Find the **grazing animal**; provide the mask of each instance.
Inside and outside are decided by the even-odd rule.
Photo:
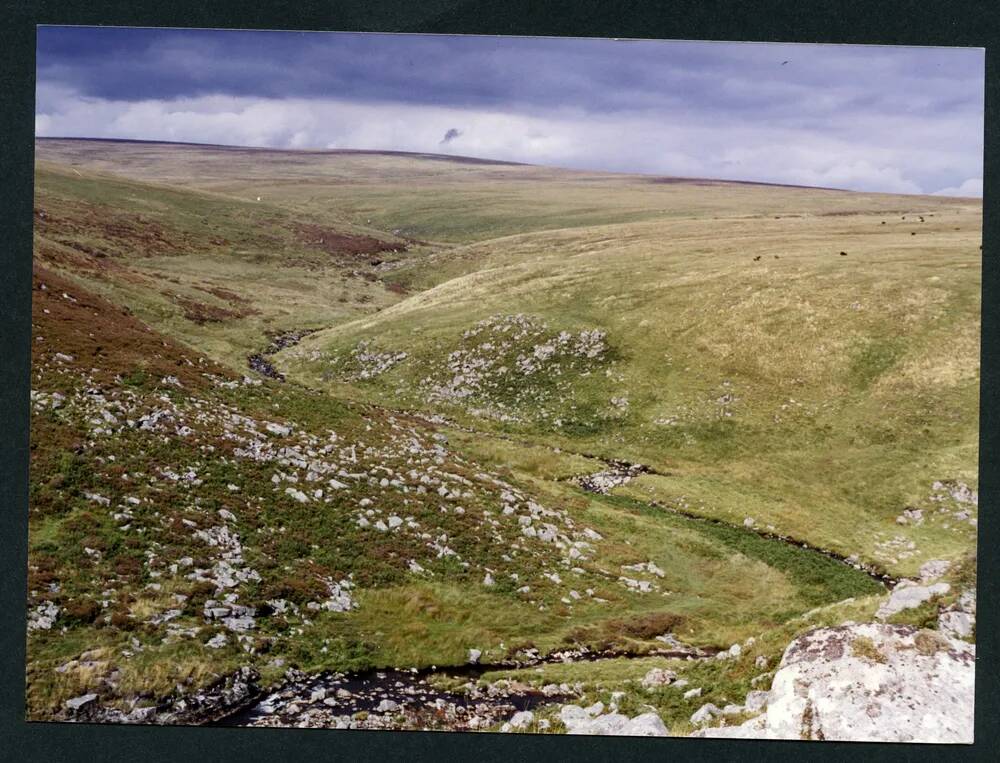
[[[881,221],[881,224],[884,225],[887,223],[885,221]]]
[[[841,251],[839,252],[840,256],[847,256],[847,252],[843,251]]]
[[[923,223],[925,221],[923,216],[918,216],[921,223]]]
[[[912,236],[916,235],[915,231],[911,231],[911,236]]]
[[[754,261],[758,261],[761,259],[761,255],[758,255],[753,258]]]
[[[776,259],[779,259],[779,256],[778,255],[774,255],[775,260]]]

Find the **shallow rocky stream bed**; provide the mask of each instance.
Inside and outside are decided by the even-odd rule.
[[[334,728],[476,730],[508,720],[515,712],[532,709],[542,704],[565,700],[571,691],[569,686],[549,687],[544,691],[513,683],[499,683],[483,688],[474,686],[475,674],[469,671],[462,673],[471,680],[462,691],[447,691],[436,688],[429,681],[433,676],[450,674],[429,670],[405,670],[388,669],[369,671],[355,675],[331,674],[293,678],[281,688],[236,714],[220,721],[218,725]]]

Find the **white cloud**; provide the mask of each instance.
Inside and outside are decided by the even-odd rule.
[[[865,120],[843,122],[836,131],[819,132],[808,125],[721,120],[696,113],[665,114],[629,110],[597,115],[572,108],[557,108],[542,114],[498,110],[392,103],[361,103],[331,99],[206,96],[168,100],[118,101],[79,97],[66,89],[39,90],[36,132],[39,136],[107,137],[298,148],[343,148],[442,152],[576,168],[751,180],[902,193],[922,193],[955,179],[982,173],[979,158],[953,148],[953,141],[942,140],[942,129],[929,129],[921,119],[899,116],[890,120],[891,142]],[[442,147],[441,136],[454,127],[461,133]],[[975,192],[971,179],[960,186],[971,194]],[[914,166],[930,174],[921,179]]]
[[[979,177],[967,179],[958,186],[944,188],[934,192],[934,195],[957,197],[976,197],[981,198],[983,195],[983,179]]]

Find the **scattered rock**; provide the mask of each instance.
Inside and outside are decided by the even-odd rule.
[[[660,668],[653,668],[645,675],[641,682],[643,687],[647,687],[666,686],[673,682],[676,678],[676,674],[674,671]]]

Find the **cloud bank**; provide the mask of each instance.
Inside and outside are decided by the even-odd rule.
[[[50,28],[39,29],[36,133],[40,136],[110,137],[298,148],[346,148],[441,152],[576,168],[776,182],[893,192],[974,196],[982,194],[984,60],[982,50],[843,46],[312,33]]]

